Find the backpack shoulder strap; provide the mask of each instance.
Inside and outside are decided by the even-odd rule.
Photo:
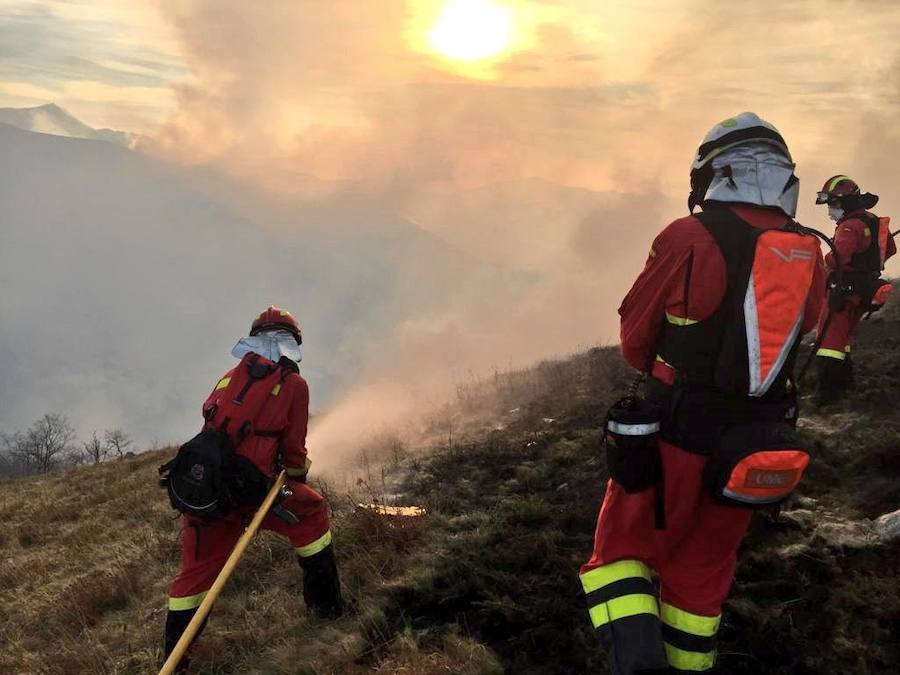
[[[753,226],[741,218],[731,210],[725,207],[715,207],[694,215],[704,226],[713,238],[725,259],[726,264],[730,270],[736,268],[748,255],[752,257],[754,242],[764,230]]]

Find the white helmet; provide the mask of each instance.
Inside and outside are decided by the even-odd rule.
[[[786,143],[777,129],[754,113],[745,112],[722,122],[709,131],[700,146],[691,167],[691,193],[689,199],[690,210],[708,200],[713,201],[747,203],[778,208],[791,217],[795,215],[800,183],[793,172],[795,166]]]

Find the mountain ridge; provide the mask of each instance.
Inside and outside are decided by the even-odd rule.
[[[88,126],[64,109],[53,103],[27,108],[0,108],[0,123],[8,124],[23,130],[65,137],[104,141],[131,148],[141,139],[140,135],[134,133],[103,128],[97,129]]]

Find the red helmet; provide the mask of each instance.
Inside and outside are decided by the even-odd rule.
[[[274,306],[270,306],[253,321],[250,332],[250,336],[254,336],[263,331],[273,329],[281,329],[286,330],[292,334],[298,344],[302,344],[302,336],[299,324],[293,316],[287,311]]]
[[[821,191],[817,193],[816,204],[823,204],[837,202],[846,197],[860,195],[860,189],[857,183],[845,175],[837,175],[828,179],[825,183]]]

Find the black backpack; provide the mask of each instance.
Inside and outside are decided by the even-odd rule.
[[[166,488],[172,507],[182,513],[207,521],[217,520],[242,507],[255,507],[261,504],[270,487],[271,480],[249,459],[237,453],[236,448],[255,431],[253,424],[273,391],[288,374],[288,370],[275,364],[260,364],[258,355],[251,353],[245,356],[229,377],[221,379],[215,390],[221,392],[216,401],[205,412],[207,422],[204,429],[180,448],[173,459],[159,468],[160,485]],[[238,428],[235,444],[228,432],[229,426]],[[268,436],[272,432],[257,432]]]

